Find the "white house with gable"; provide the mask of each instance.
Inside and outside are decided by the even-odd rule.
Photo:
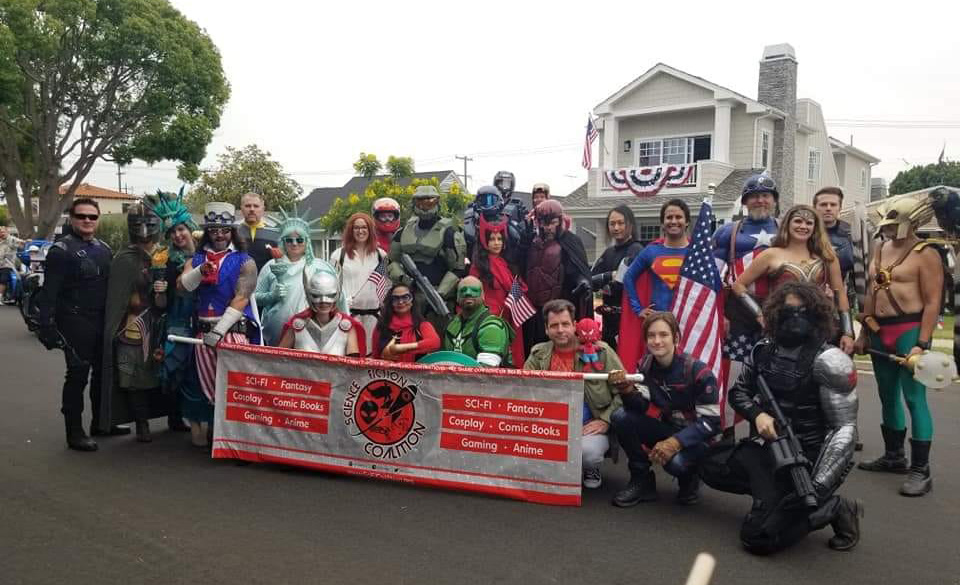
[[[797,61],[794,49],[788,44],[766,46],[760,63],[758,91],[755,99],[660,62],[593,108],[600,135],[598,142],[598,167],[590,170],[587,183],[563,200],[591,257],[596,257],[607,245],[604,223],[607,211],[618,204],[628,204],[639,219],[641,240],[648,241],[659,236],[659,207],[671,198],[684,198],[695,213],[712,183],[715,187],[714,210],[720,222],[728,221],[741,212],[739,197],[742,184],[752,173],[765,169],[778,181],[782,210],[796,203],[811,203],[814,192],[826,185],[840,186],[845,192],[845,207],[870,198],[871,168],[880,159],[827,135],[822,108],[816,101],[796,98]]]

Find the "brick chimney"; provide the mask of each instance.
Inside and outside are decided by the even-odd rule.
[[[791,45],[785,43],[765,46],[759,68],[758,101],[778,109],[786,114],[786,119],[775,121],[770,170],[778,185],[780,193],[780,206],[783,211],[793,205],[794,195],[796,152],[796,134],[797,70],[798,65],[794,49]]]

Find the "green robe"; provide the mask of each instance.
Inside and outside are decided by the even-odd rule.
[[[159,363],[154,360],[153,351],[160,346],[160,339],[162,310],[153,306],[152,279],[150,269],[150,257],[136,246],[129,246],[116,254],[112,262],[105,308],[102,385],[101,390],[102,396],[99,421],[102,431],[108,431],[111,425],[128,423],[133,420],[125,394],[120,387],[121,376],[136,389],[159,388]],[[147,339],[147,358],[135,367],[132,374],[122,376],[117,367],[118,353],[125,355],[120,359],[130,359],[135,352],[127,351],[130,346],[118,352],[118,334],[124,328],[130,300],[134,291],[139,292],[143,308],[150,307],[142,317],[145,325],[144,334]],[[171,411],[172,400],[158,392],[149,392],[150,418],[165,416]],[[139,346],[135,346],[139,354],[143,353]]]

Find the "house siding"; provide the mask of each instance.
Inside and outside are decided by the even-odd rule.
[[[707,89],[689,83],[671,75],[661,73],[654,76],[636,90],[624,96],[614,104],[614,111],[666,106],[671,106],[679,104],[713,99],[713,92]]]
[[[797,153],[795,169],[795,193],[794,204],[812,204],[813,195],[823,186],[841,184],[834,160],[833,153],[826,130],[822,112],[818,104],[809,100],[799,100],[797,107],[797,119],[815,130],[812,134],[797,133]],[[812,181],[808,180],[808,161],[810,148],[817,148],[821,154],[821,166],[819,176]]]
[[[658,138],[691,135],[696,134],[712,134],[714,129],[714,114],[713,109],[674,111],[626,118],[619,121],[619,140],[617,162],[617,167],[621,168],[634,166],[637,149],[637,140],[647,138]],[[633,147],[630,153],[623,152],[623,144],[624,140],[633,140]]]
[[[755,148],[754,135],[754,121],[757,115],[753,114],[747,114],[744,106],[738,106],[731,114],[731,129],[730,162],[736,168],[752,168]]]

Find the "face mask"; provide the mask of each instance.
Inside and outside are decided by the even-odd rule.
[[[469,286],[470,285],[460,287],[457,292],[457,298],[459,302],[465,299],[478,299],[482,297],[483,293],[483,289],[481,287]]]
[[[814,327],[808,316],[806,307],[798,307],[786,306],[781,308],[778,314],[779,320],[779,325],[775,335],[776,342],[785,348],[793,348],[804,344],[811,338],[814,332]]]

